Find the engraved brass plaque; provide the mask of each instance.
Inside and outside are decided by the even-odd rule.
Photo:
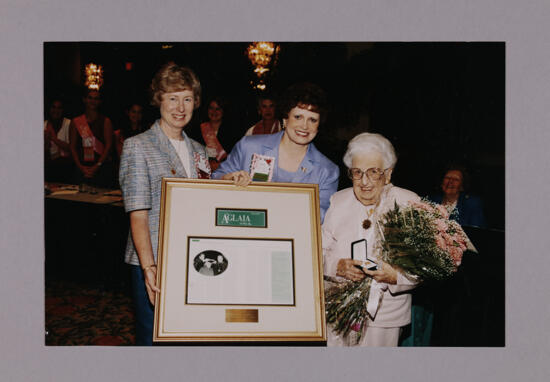
[[[258,309],[225,309],[225,322],[258,322]]]

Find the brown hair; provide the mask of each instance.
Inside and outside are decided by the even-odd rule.
[[[151,91],[152,97],[151,104],[159,107],[162,100],[162,95],[169,92],[174,92],[186,90],[190,90],[193,92],[195,109],[200,106],[201,88],[200,82],[195,74],[191,69],[177,65],[173,62],[169,62],[162,67],[156,74],[153,79],[151,85]]]
[[[320,122],[322,123],[326,120],[328,105],[326,93],[321,88],[315,84],[309,83],[300,83],[291,86],[287,89],[280,103],[281,116],[286,119],[291,109],[297,106],[320,114]]]

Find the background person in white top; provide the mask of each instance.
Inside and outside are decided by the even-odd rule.
[[[259,97],[258,102],[258,113],[262,119],[248,129],[245,135],[246,136],[264,134],[273,134],[279,132],[281,129],[280,121],[275,118],[275,101],[273,96],[268,94],[264,94]]]
[[[45,177],[45,181],[54,181],[66,183],[70,183],[72,178],[73,164],[70,153],[69,138],[69,133],[70,119],[64,118],[64,110],[62,100],[55,98],[49,103],[48,116],[44,123]]]

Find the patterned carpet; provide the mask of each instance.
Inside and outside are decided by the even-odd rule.
[[[110,346],[133,345],[135,341],[135,322],[131,297],[127,291],[113,290],[103,290],[96,286],[90,285],[81,285],[74,282],[64,281],[48,281],[46,287],[45,315],[46,321],[46,345],[106,345]]]

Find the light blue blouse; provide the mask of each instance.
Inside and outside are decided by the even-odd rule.
[[[279,168],[278,163],[278,150],[284,131],[275,134],[246,136],[241,139],[234,147],[228,157],[212,175],[212,178],[219,179],[225,174],[241,170],[249,171],[253,154],[267,155],[275,158],[274,171],[272,181],[277,182],[306,183],[319,184],[319,189],[321,220],[323,222],[326,211],[330,204],[330,197],[337,191],[339,175],[339,168],[325,156],[317,150],[311,142],[308,146],[308,150],[298,170],[294,173],[288,172]]]

